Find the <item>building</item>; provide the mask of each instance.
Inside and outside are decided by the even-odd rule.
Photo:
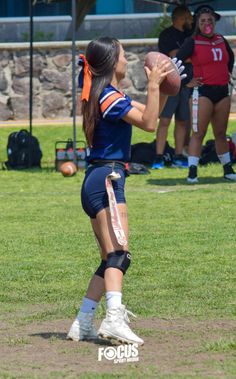
[[[91,8],[83,23],[78,30],[76,38],[79,40],[88,40],[101,35],[111,35],[120,39],[145,38],[156,37],[156,27],[163,13],[163,6],[154,1],[134,0],[117,0],[113,1],[101,0],[97,0],[95,6]],[[47,0],[37,0],[38,2],[33,6],[34,24],[34,41],[62,41],[71,39],[69,32],[71,21],[71,0],[55,0],[51,3],[47,4]],[[29,40],[29,0],[0,0],[0,42],[25,42]],[[218,31],[225,35],[235,35],[236,19],[236,1],[228,0],[214,0],[211,3],[223,16],[218,25]],[[171,12],[175,6],[169,4],[166,11]],[[189,6],[193,11],[196,6]],[[196,3],[197,1],[190,0],[190,3]]]
[[[149,3],[142,0],[117,0],[113,1],[101,0],[97,0],[95,6],[91,9],[90,14],[96,15],[113,14],[126,14],[137,13],[162,12],[162,5],[151,2]],[[38,3],[34,7],[34,16],[54,16],[71,15],[71,0],[54,0],[54,2],[50,4],[46,4],[48,0],[38,0]],[[29,1],[26,0],[19,2],[19,0],[1,0],[0,5],[0,17],[27,17],[29,14]],[[231,0],[215,0],[211,3],[216,10],[227,11],[232,10],[236,10],[236,2]],[[169,10],[172,10],[173,6],[169,6]]]

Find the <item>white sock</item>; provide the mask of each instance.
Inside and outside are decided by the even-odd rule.
[[[218,157],[222,165],[224,165],[231,162],[230,155],[230,153],[228,152],[220,155],[218,155]]]
[[[94,314],[98,305],[98,302],[95,301],[86,297],[84,297],[83,300],[80,310],[80,312],[87,313],[92,313]]]
[[[189,167],[193,165],[196,166],[198,166],[199,161],[199,157],[193,156],[188,156],[188,165]]]
[[[111,309],[116,308],[120,306],[122,302],[122,293],[117,291],[110,291],[106,292],[106,299],[107,309]]]

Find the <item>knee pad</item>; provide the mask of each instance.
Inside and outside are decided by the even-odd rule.
[[[109,268],[116,268],[123,272],[123,274],[125,274],[131,262],[131,254],[127,251],[119,250],[121,251],[115,251],[111,253],[108,254],[107,259],[106,269]]]
[[[100,265],[97,269],[95,273],[95,275],[100,276],[102,278],[104,278],[104,274],[106,267],[107,261],[103,260],[102,259]]]

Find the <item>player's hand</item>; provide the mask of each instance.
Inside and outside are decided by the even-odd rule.
[[[192,79],[186,86],[190,88],[197,87],[201,86],[203,84],[202,81],[202,77],[195,77],[197,78],[192,78]]]
[[[171,59],[171,60],[174,64],[176,68],[176,69],[179,73],[181,80],[185,79],[187,76],[187,74],[183,74],[181,73],[185,70],[185,66],[183,64],[182,66],[182,61],[177,59],[176,57],[172,58]]]
[[[151,70],[147,67],[146,66],[144,67],[149,83],[153,82],[159,85],[160,85],[166,76],[170,73],[174,71],[174,70],[172,67],[171,62],[165,61],[160,62],[159,63],[158,58]]]

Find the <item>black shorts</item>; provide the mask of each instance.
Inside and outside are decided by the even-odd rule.
[[[167,118],[171,119],[173,115],[175,115],[175,119],[181,121],[186,121],[190,119],[189,100],[191,93],[191,89],[187,87],[183,86],[180,90],[178,94],[175,96],[169,96],[165,105],[165,106],[162,111],[160,117]]]
[[[206,97],[214,104],[218,103],[220,101],[224,98],[229,96],[229,89],[228,84],[226,85],[203,85],[199,87],[198,88],[199,93],[199,97]]]

